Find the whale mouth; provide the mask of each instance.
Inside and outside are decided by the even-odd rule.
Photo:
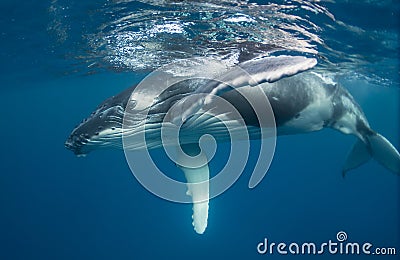
[[[75,155],[80,156],[84,156],[94,150],[102,148],[107,148],[111,147],[118,148],[122,148],[122,140],[121,142],[122,134],[122,128],[114,126],[110,128],[97,127],[95,131],[90,132],[84,131],[89,129],[82,129],[78,127],[72,132],[65,142],[64,145],[68,150],[72,151]],[[100,131],[99,129],[103,129]]]
[[[89,138],[84,136],[85,135],[75,135],[71,134],[65,142],[64,145],[67,149],[71,150],[75,155],[80,156],[84,156],[88,153],[87,151],[83,151],[84,146],[88,144],[89,142]]]
[[[114,97],[108,99],[98,106],[98,108],[88,117],[84,119],[77,125],[64,143],[65,147],[73,152],[76,156],[83,156],[87,154],[91,151],[101,147],[114,146],[118,146],[118,142],[121,136],[121,127],[123,119],[125,105],[118,101],[117,104],[104,104],[116,98]]]

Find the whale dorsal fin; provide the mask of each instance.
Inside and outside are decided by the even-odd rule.
[[[196,155],[195,159],[192,158],[195,162],[181,158],[178,159],[186,166],[176,165],[184,172],[187,182],[187,195],[192,196],[193,208],[192,223],[195,231],[199,234],[203,234],[207,226],[208,215],[209,201],[209,170],[207,158],[204,152],[202,152],[197,144],[187,144],[183,146],[184,150],[188,155],[192,156]],[[199,167],[191,165],[203,165]]]

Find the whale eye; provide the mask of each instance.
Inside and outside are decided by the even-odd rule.
[[[300,113],[296,114],[294,118],[297,119],[300,117]]]
[[[137,101],[133,99],[131,100],[130,100],[129,104],[129,108],[132,109],[134,109],[136,107],[137,103]]]
[[[112,126],[111,130],[115,130],[117,128],[113,127]]]

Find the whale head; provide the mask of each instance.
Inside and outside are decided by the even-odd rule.
[[[121,147],[122,128],[125,109],[134,87],[132,87],[120,93],[105,100],[90,114],[90,116],[82,120],[74,129],[68,138],[65,143],[65,147],[79,156],[83,156],[89,153],[90,151],[105,147]]]

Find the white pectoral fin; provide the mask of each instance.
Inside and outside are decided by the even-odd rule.
[[[188,189],[187,194],[192,197],[193,207],[193,216],[192,214],[194,230],[199,234],[203,234],[207,226],[209,202],[209,171],[206,155],[202,153],[193,160],[198,160],[194,163],[197,165],[204,165],[200,167],[186,167],[179,165],[178,166],[184,173],[187,181],[187,185]],[[188,163],[184,163],[185,166],[190,166],[191,162],[186,162]]]
[[[220,96],[224,93],[232,90],[232,88],[236,89],[247,86],[255,86],[262,83],[269,82],[274,82],[284,77],[288,77],[312,68],[317,64],[317,60],[314,58],[309,58],[301,56],[294,56],[280,55],[254,59],[241,63],[237,66],[229,69],[225,73],[206,84],[198,88],[193,94],[188,96],[177,102],[176,109],[172,115],[172,122],[179,124],[185,121],[190,116],[197,112],[215,96]]]
[[[192,216],[193,220],[193,224],[195,231],[199,234],[203,234],[207,226],[209,202],[209,172],[208,165],[203,166],[203,167],[195,169],[186,168],[182,167],[181,169],[184,171],[187,182],[188,190],[187,194],[192,197],[193,205],[193,214]]]
[[[312,68],[317,64],[317,60],[314,58],[309,58],[302,56],[295,56],[281,55],[279,56],[272,56],[261,58],[253,59],[240,64],[238,67],[230,71],[222,78],[222,82],[224,82],[228,85],[236,88],[248,85],[254,86],[266,82],[274,82],[284,77],[288,77]]]

